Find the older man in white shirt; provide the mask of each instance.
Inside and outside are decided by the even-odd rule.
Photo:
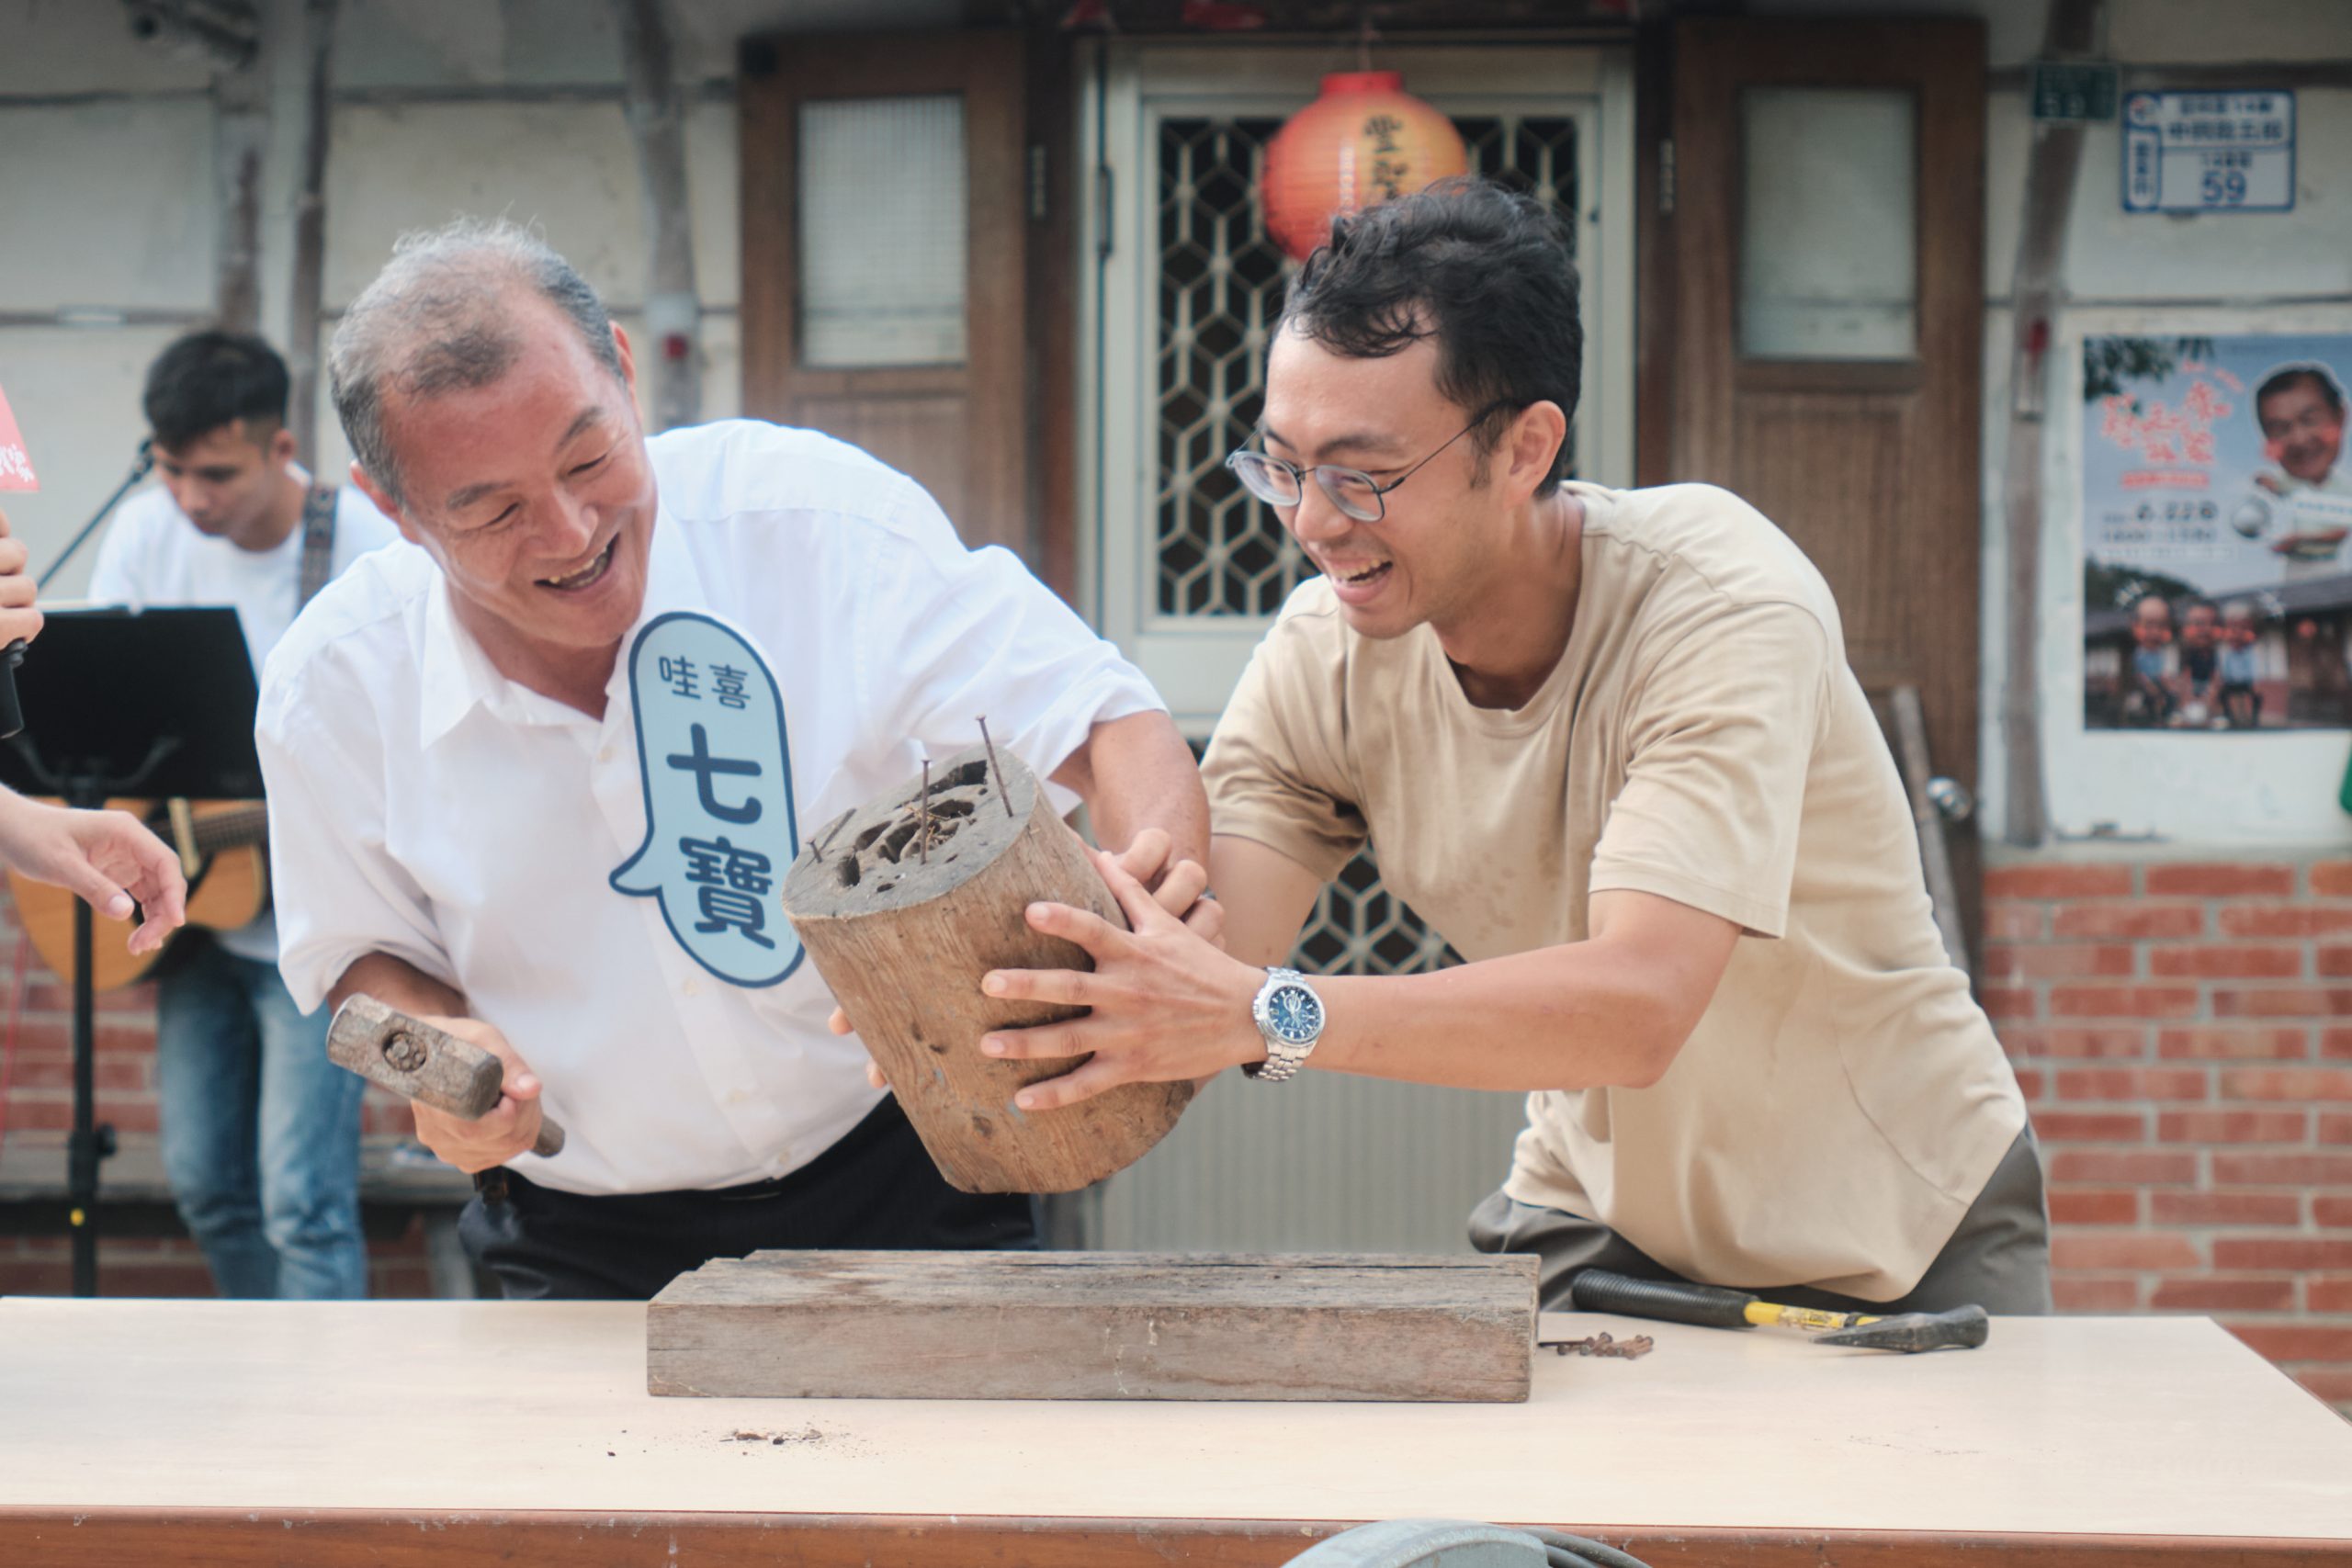
[[[357,481],[418,548],[385,551],[321,595],[267,665],[260,718],[287,982],[306,1005],[364,991],[447,1026],[507,1058],[506,1098],[474,1123],[416,1108],[420,1138],[478,1179],[460,1233],[511,1297],[644,1297],[700,1261],[763,1247],[1009,1247],[1034,1239],[1026,1199],[956,1193],[936,1173],[896,1105],[867,1082],[862,1047],[827,1030],[832,1001],[784,922],[775,894],[802,831],[973,741],[978,716],[1139,863],[1205,856],[1206,810],[1190,753],[1145,680],[1001,550],[967,551],[921,488],[856,450],[815,434],[739,421],[643,436],[628,343],[570,265],[513,226],[464,224],[406,241],[338,328],[331,368]],[[545,1106],[570,1134],[560,1155],[529,1154]],[[1198,890],[1197,866],[1169,879],[1171,904]]]

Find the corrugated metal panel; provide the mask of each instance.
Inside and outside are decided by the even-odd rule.
[[[1471,1209],[1507,1176],[1514,1136],[1524,1122],[1524,1097],[1401,1084],[1310,1071],[1285,1084],[1265,1087],[1229,1074],[1199,1097],[1167,1139],[1136,1165],[1111,1179],[1102,1193],[1098,1245],[1114,1249],[1238,1249],[1455,1252],[1465,1251],[1464,1223]]]

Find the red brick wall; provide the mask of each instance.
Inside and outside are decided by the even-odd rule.
[[[2062,1312],[2192,1312],[2214,1316],[2320,1396],[2352,1415],[2352,862],[2101,862],[2004,863],[1986,873],[1982,993],[2026,1089],[2050,1181],[2056,1301]]]
[[[184,1238],[102,1237],[99,1252],[99,1292],[106,1296],[209,1297],[214,1292],[202,1258],[193,1243]],[[71,1245],[61,1238],[0,1235],[0,1295],[63,1295],[71,1290]],[[379,1299],[429,1297],[433,1292],[423,1237],[413,1222],[402,1235],[370,1242],[370,1294]]]
[[[12,903],[0,892],[0,1149],[53,1151],[61,1185],[65,1168],[61,1138],[72,1122],[71,991],[21,944]],[[154,1001],[151,985],[98,996],[96,1074],[97,1120],[114,1124],[123,1146],[153,1145],[159,1121],[153,1086]],[[100,1248],[100,1289],[107,1295],[209,1295],[212,1289],[200,1255],[186,1238],[104,1237]],[[0,1235],[0,1294],[63,1293],[70,1286],[70,1247],[64,1238]],[[371,1288],[379,1296],[422,1296],[430,1293],[422,1238],[413,1224],[406,1235],[371,1243]],[[365,1133],[379,1139],[401,1136],[412,1131],[405,1104],[372,1090],[363,1111]],[[20,951],[28,958],[18,998]],[[7,1023],[12,1004],[17,1015],[13,1032]]]
[[[2000,865],[1986,873],[1983,992],[2029,1096],[2050,1178],[2058,1306],[2078,1312],[2179,1311],[2214,1315],[2323,1397],[2352,1414],[2352,863],[2031,863]],[[5,1136],[52,1139],[71,1122],[70,996],[36,961],[8,1061]],[[101,998],[97,1110],[130,1141],[153,1138],[152,993],[141,987]],[[103,1244],[102,1283],[108,1293],[206,1294],[209,1284],[189,1243],[115,1238]],[[63,1290],[67,1254],[62,1240],[0,1237],[0,1294]],[[414,1234],[373,1246],[378,1292],[423,1295],[426,1288],[421,1245]],[[366,1113],[371,1136],[406,1133],[404,1107],[372,1095]],[[0,899],[0,987],[14,988],[17,932]]]

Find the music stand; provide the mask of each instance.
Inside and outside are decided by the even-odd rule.
[[[70,807],[88,808],[124,795],[246,799],[262,795],[260,767],[253,739],[257,693],[250,655],[234,609],[224,607],[153,609],[139,613],[112,609],[48,612],[40,636],[17,676],[26,728],[0,748],[0,781],[22,793],[58,795]],[[75,899],[73,1032],[74,1112],[67,1156],[74,1295],[96,1295],[99,1163],[116,1150],[113,1128],[96,1123],[92,911]]]

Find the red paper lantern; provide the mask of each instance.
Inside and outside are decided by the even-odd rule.
[[[1431,106],[1405,93],[1398,72],[1357,72],[1326,75],[1317,100],[1292,118],[1267,146],[1261,191],[1266,231],[1287,254],[1303,261],[1329,237],[1331,220],[1423,188],[1439,178],[1467,172],[1467,151],[1449,118]]]

